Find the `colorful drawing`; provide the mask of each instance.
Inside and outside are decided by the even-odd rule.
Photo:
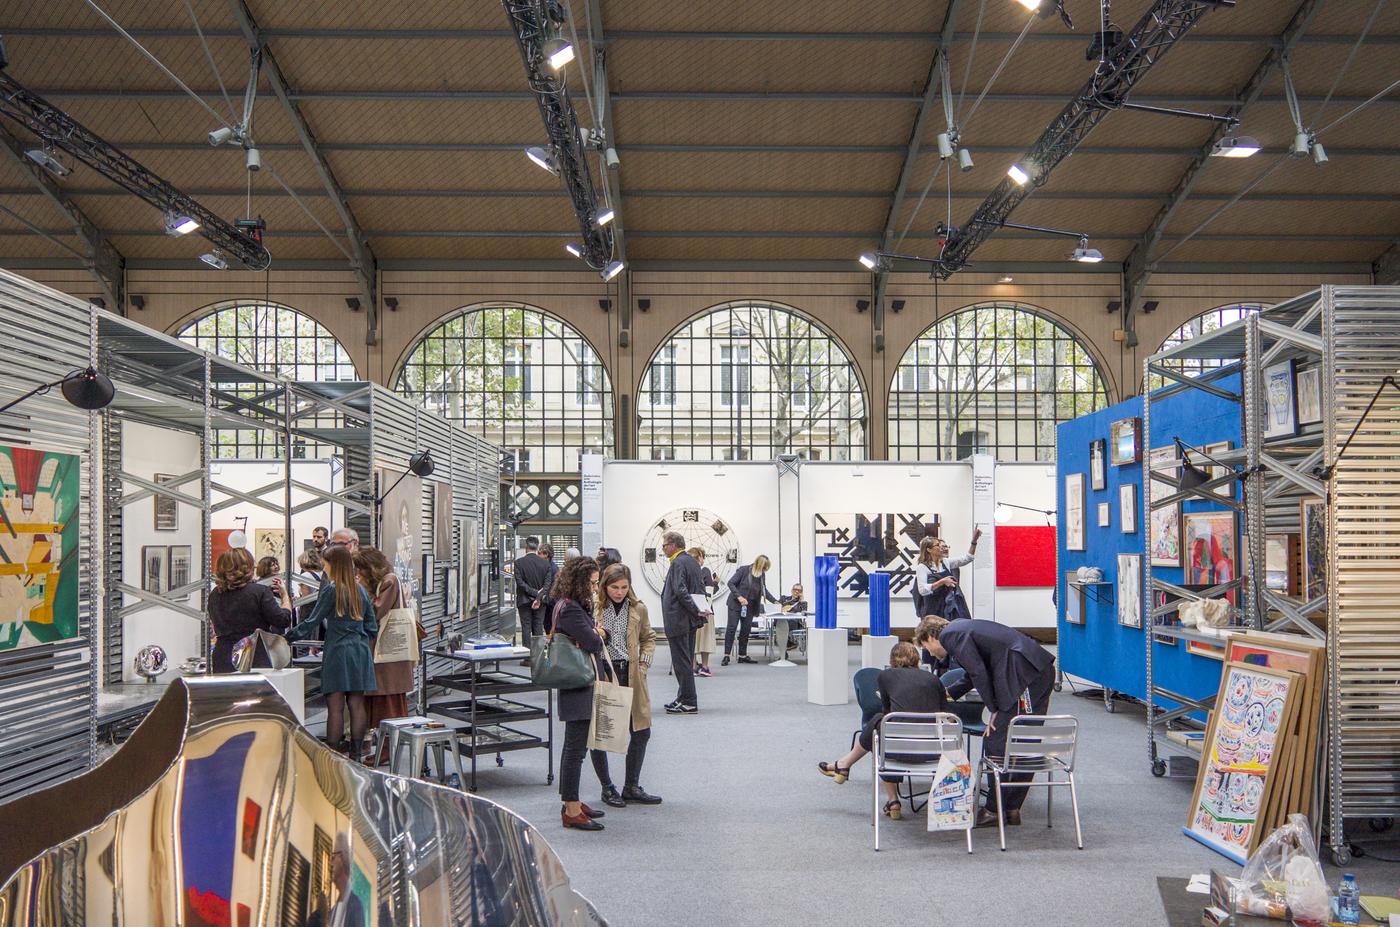
[[[1178,473],[1176,450],[1171,446],[1152,450],[1149,454],[1149,470],[1147,496],[1149,503],[1149,555],[1152,566],[1181,567],[1181,524],[1179,502],[1160,507],[1155,504],[1161,499],[1171,495],[1177,491],[1172,484],[1153,479],[1150,474],[1155,473],[1176,480]]]
[[[0,652],[78,637],[78,571],[80,464],[78,456],[15,446],[0,446],[0,509],[6,530],[0,531]]]
[[[1184,581],[1189,584],[1208,586],[1229,582],[1235,578],[1237,546],[1236,519],[1233,512],[1225,511],[1187,513],[1184,517],[1184,532],[1186,540],[1186,560]]]
[[[971,763],[965,752],[959,750],[944,754],[940,759],[928,798],[929,813],[927,830],[931,832],[945,830],[966,830],[972,826],[976,783],[972,773]]]
[[[1216,707],[1204,745],[1203,756],[1186,830],[1198,840],[1243,863],[1252,848],[1258,819],[1263,812],[1273,761],[1280,746],[1281,734],[1290,726],[1296,699],[1297,675],[1240,663],[1228,663],[1223,674]]]

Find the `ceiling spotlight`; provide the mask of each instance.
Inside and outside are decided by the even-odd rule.
[[[1004,274],[999,277],[997,282],[1000,284],[1009,284],[1014,281],[1014,277],[1009,274]]]
[[[58,177],[66,177],[71,171],[66,165],[55,157],[51,150],[43,147],[25,150],[25,156],[38,165]]]
[[[349,310],[356,313],[361,307],[360,300],[356,297],[346,297],[345,302]]]
[[[937,139],[937,143],[940,159],[946,159],[952,157],[954,152],[953,144],[948,132],[938,134]]]
[[[1018,164],[1013,164],[1008,170],[1008,176],[1017,184],[1023,186],[1030,180],[1030,174]]]
[[[601,272],[601,276],[604,282],[609,282],[621,273],[625,266],[624,262],[620,260],[614,260],[607,265]]]
[[[957,155],[960,169],[963,172],[967,172],[973,169],[973,160],[969,150],[965,148],[960,148]]]
[[[556,37],[544,43],[543,52],[549,67],[557,73],[575,58],[575,49],[571,44],[562,38]]]
[[[1017,2],[1029,11],[1035,12],[1040,8],[1042,0],[1017,0]]]
[[[1234,158],[1248,158],[1260,151],[1262,147],[1258,140],[1250,136],[1226,136],[1217,141],[1211,150],[1211,156]]]
[[[568,242],[565,246],[566,251],[573,256],[577,258],[582,258],[584,255],[584,251],[582,245],[576,242]]]
[[[1316,164],[1320,165],[1325,163],[1329,160],[1323,146],[1320,142],[1313,141],[1311,146],[1313,159]]]
[[[1072,261],[1084,263],[1100,263],[1103,259],[1103,255],[1099,250],[1088,247],[1088,239],[1081,239],[1079,246],[1071,253],[1070,258]]]
[[[208,141],[211,146],[216,147],[229,143],[237,138],[237,131],[230,127],[225,126],[212,131],[208,133]]]
[[[250,172],[256,172],[261,170],[262,166],[262,161],[260,153],[258,149],[253,147],[246,148],[245,161],[245,167]]]
[[[557,159],[553,151],[541,146],[529,146],[524,150],[528,158],[539,166],[555,175],[559,174]]]
[[[877,256],[872,253],[862,253],[858,259],[861,264],[868,269],[874,271],[879,267],[880,262]]]
[[[598,214],[596,221],[596,225],[600,227],[604,226],[613,221],[615,217],[615,210],[612,208],[606,208]]]
[[[207,265],[217,270],[227,270],[229,265],[226,259],[216,251],[200,255],[200,260]]]
[[[195,231],[201,227],[201,223],[186,214],[166,214],[165,221],[165,228],[166,234],[176,237],[185,235]]]

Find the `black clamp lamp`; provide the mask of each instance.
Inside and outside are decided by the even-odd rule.
[[[1367,420],[1380,397],[1387,385],[1400,393],[1400,385],[1393,375],[1387,375],[1381,381],[1356,424],[1340,449],[1332,463],[1328,465],[1319,465],[1313,468],[1312,472],[1315,477],[1324,482],[1329,484],[1337,466],[1345,455],[1348,449],[1360,428]],[[1328,490],[1330,495],[1330,484]]]
[[[994,510],[993,519],[996,524],[1007,524],[1013,516],[1012,509],[1035,512],[1045,516],[1048,524],[1053,524],[1053,517],[1056,513],[1055,510],[1049,510],[1008,503],[998,502]]]
[[[390,493],[410,474],[420,477],[427,477],[435,471],[436,467],[429,449],[410,455],[408,462],[408,470],[404,473],[386,490],[374,498],[374,503],[376,507],[380,506]]]
[[[58,386],[65,399],[75,407],[89,411],[101,409],[111,403],[115,395],[115,387],[109,378],[94,367],[75,370],[58,380],[42,384],[0,407],[0,413],[6,412],[30,398],[47,393],[53,386]]]

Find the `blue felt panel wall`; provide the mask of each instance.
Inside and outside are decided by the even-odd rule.
[[[1066,622],[1066,573],[1086,565],[1102,568],[1105,581],[1117,585],[1117,553],[1145,554],[1148,508],[1143,479],[1144,463],[1116,466],[1106,461],[1106,487],[1100,491],[1090,488],[1090,442],[1099,439],[1109,440],[1112,422],[1142,415],[1142,398],[1136,398],[1057,426],[1057,458],[1058,565],[1057,578],[1059,665],[1064,672],[1140,699],[1146,697],[1145,629],[1118,625],[1113,586],[1101,587],[1101,602],[1087,597],[1085,625]],[[1170,446],[1174,435],[1191,447],[1225,441],[1238,448],[1242,423],[1239,403],[1191,389],[1152,403],[1152,446]],[[1157,684],[1196,698],[1217,692],[1222,662],[1186,652],[1182,641],[1168,643],[1154,642],[1154,674]],[[1085,480],[1085,551],[1065,550],[1065,476],[1083,473]],[[1128,535],[1120,531],[1119,486],[1125,483],[1136,485],[1136,531]],[[1182,568],[1153,567],[1154,574],[1168,581],[1182,583]],[[1184,503],[1185,512],[1219,509],[1221,505],[1197,500]],[[1110,503],[1110,525],[1098,527],[1097,510],[1100,502]],[[1227,390],[1239,390],[1237,375],[1215,381]],[[1144,445],[1141,455],[1145,464],[1150,449]],[[1152,602],[1144,591],[1143,603]]]

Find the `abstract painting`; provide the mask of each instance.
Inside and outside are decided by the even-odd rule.
[[[1297,410],[1295,390],[1295,362],[1292,358],[1263,368],[1266,421],[1265,419],[1264,438],[1295,435],[1297,429]]]
[[[1230,511],[1189,512],[1183,517],[1186,559],[1184,583],[1210,586],[1231,581],[1237,576],[1236,566],[1238,549],[1236,516]]]
[[[1296,376],[1297,398],[1297,420],[1299,425],[1318,423],[1323,419],[1319,368],[1314,367],[1307,370],[1299,371]]]
[[[254,549],[253,554],[255,561],[260,560],[265,557],[274,557],[284,568],[287,564],[286,554],[289,548],[289,539],[285,528],[256,528],[254,535]]]
[[[1150,478],[1152,473],[1161,474],[1175,480],[1178,475],[1176,448],[1169,446],[1152,450],[1149,454],[1149,474],[1147,478],[1149,507],[1149,553],[1151,566],[1181,567],[1181,531],[1179,503],[1159,507],[1153,503],[1178,491],[1173,485]]]
[[[236,529],[210,529],[210,576],[215,574],[219,557],[231,549],[230,538]]]
[[[1116,590],[1118,624],[1129,627],[1141,628],[1143,620],[1142,595],[1143,584],[1142,556],[1138,554],[1121,554],[1117,554],[1118,568]]]
[[[1111,424],[1110,436],[1111,452],[1111,461],[1114,466],[1121,466],[1141,461],[1141,451],[1140,440],[1141,426],[1139,417],[1116,421]]]
[[[1106,488],[1106,470],[1107,442],[1101,438],[1090,442],[1090,488],[1094,490],[1101,490]]]
[[[1085,482],[1084,473],[1065,475],[1065,517],[1066,533],[1065,544],[1066,550],[1077,551],[1085,551]]]
[[[389,560],[408,599],[414,599],[420,594],[419,583],[421,570],[423,534],[422,517],[422,482],[418,476],[384,468],[379,474],[379,491],[385,494],[378,509],[380,549]]]
[[[937,514],[823,513],[814,517],[814,556],[835,556],[838,562],[837,595],[843,598],[861,598],[867,594],[870,573],[883,572],[890,576],[891,596],[910,590],[914,581],[919,546],[925,537],[939,536],[941,519]]]
[[[1302,551],[1302,578],[1301,585],[1304,601],[1310,601],[1327,592],[1327,514],[1325,501],[1317,496],[1300,499],[1301,523],[1303,532]]]
[[[15,446],[0,446],[0,512],[7,530],[0,531],[0,653],[78,637],[80,501],[80,458],[73,455]]]

